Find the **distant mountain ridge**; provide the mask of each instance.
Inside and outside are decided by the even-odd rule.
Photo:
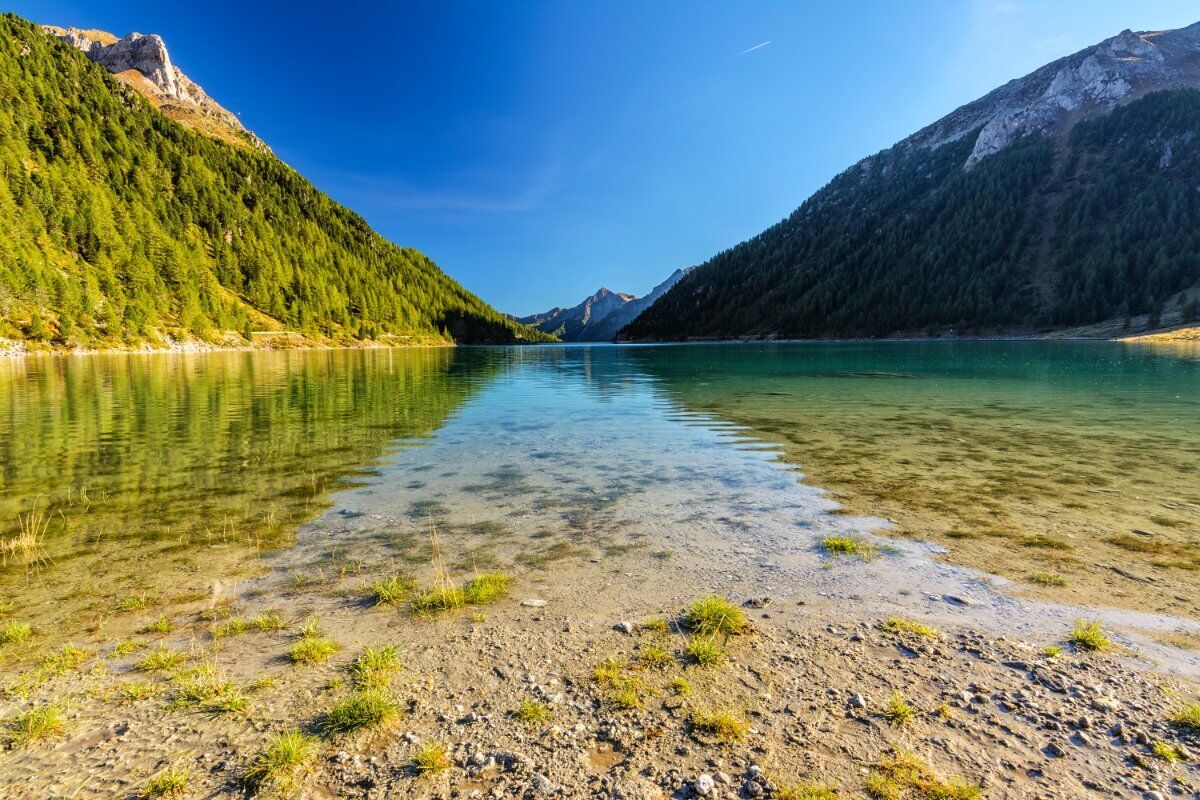
[[[755,237],[718,254],[683,279],[619,334],[627,340],[847,337],[950,333],[981,334],[1042,331],[1141,316],[1152,322],[1187,306],[1200,285],[1200,30],[1198,23],[1178,30],[1120,34],[1010,82],[841,173],[785,219]]]
[[[619,331],[635,319],[680,280],[692,268],[678,269],[646,295],[640,298],[630,294],[613,292],[606,288],[602,288],[572,308],[556,307],[544,313],[515,318],[520,323],[556,336],[564,341],[608,342],[615,339]]]

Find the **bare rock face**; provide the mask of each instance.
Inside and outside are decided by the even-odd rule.
[[[1127,30],[1095,46],[1055,61],[966,105],[910,137],[902,145],[932,149],[981,128],[976,144],[964,167],[968,168],[1030,133],[1055,133],[1069,128],[1076,120],[1094,113],[1101,113],[1152,91],[1200,84],[1200,22],[1189,27],[1171,31],[1135,33]]]
[[[237,117],[210,98],[199,85],[190,79],[173,64],[163,39],[157,34],[146,35],[135,32],[119,38],[105,32],[43,26],[46,31],[85,53],[91,59],[145,96],[155,105],[178,121],[224,139],[247,141],[262,149],[267,149],[263,143],[247,131]]]

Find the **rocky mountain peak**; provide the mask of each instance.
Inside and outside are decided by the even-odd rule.
[[[1096,45],[1046,65],[1024,77],[1012,81],[973,102],[963,106],[900,144],[932,149],[981,128],[976,144],[964,166],[968,168],[1029,133],[1055,133],[1066,129],[1083,116],[1101,113],[1152,91],[1196,85],[1200,80],[1200,23],[1178,30],[1136,33],[1128,29]]]
[[[151,103],[178,121],[224,140],[242,144],[249,143],[261,149],[267,148],[258,138],[246,130],[238,118],[209,97],[201,87],[189,78],[173,64],[164,40],[159,35],[134,32],[119,38],[105,31],[85,30],[72,27],[43,26],[44,30],[83,52],[90,58],[147,98]]]

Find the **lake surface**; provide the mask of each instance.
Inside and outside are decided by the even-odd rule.
[[[1162,351],[1107,343],[983,342],[541,347],[93,356],[0,361],[0,609],[66,635],[97,627],[136,597],[192,598],[281,566],[256,555],[287,553],[299,535],[311,551],[288,569],[352,569],[358,551],[382,547],[401,569],[429,563],[433,538],[455,566],[548,570],[559,559],[595,560],[635,551],[664,559],[701,541],[727,540],[758,548],[766,530],[812,549],[823,535],[883,533],[941,543],[951,561],[1022,581],[1032,572],[1061,575],[1067,586],[1024,586],[1055,601],[1112,605],[1194,618],[1200,608],[1200,359],[1188,351]]]

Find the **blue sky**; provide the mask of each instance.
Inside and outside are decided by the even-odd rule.
[[[841,170],[1010,79],[1127,28],[1168,29],[1200,20],[1195,0],[874,0],[830,2],[515,2],[224,2],[21,0],[0,5],[38,22],[162,34],[177,64],[270,144],[277,154],[397,243],[419,247],[462,283],[502,310],[522,314],[577,302],[600,286],[642,294],[678,267],[695,264],[776,222]]]

